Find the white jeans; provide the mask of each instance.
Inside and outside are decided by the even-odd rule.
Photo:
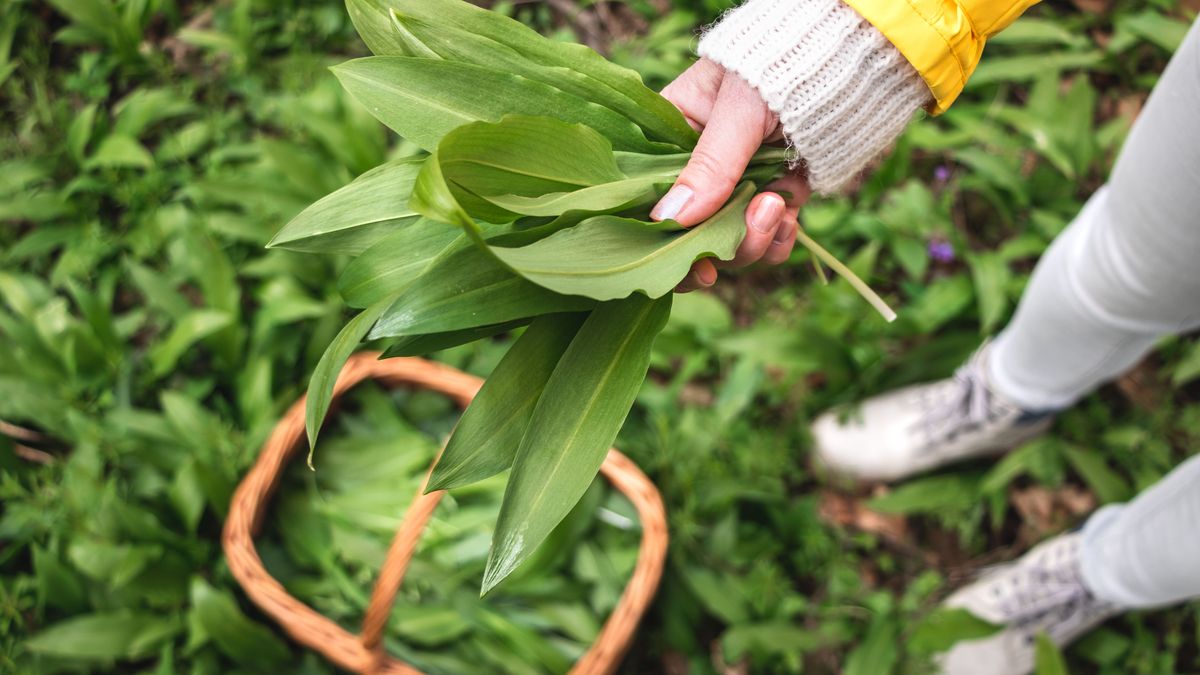
[[[1010,325],[997,337],[990,355],[989,374],[994,388],[1029,410],[1060,410],[1129,369],[1147,353],[1161,336],[1200,327],[1200,25],[1197,21],[1172,60],[1133,127],[1106,187],[1096,193],[1038,264]],[[1200,595],[1200,457],[1194,457],[1128,504],[1105,507],[1084,526],[1083,567],[1085,582],[1096,596],[1129,607],[1160,606]]]

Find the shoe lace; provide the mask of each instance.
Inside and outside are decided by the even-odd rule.
[[[1006,575],[992,587],[993,599],[1003,614],[1017,620],[1039,614],[1092,597],[1082,582],[1078,568],[1078,542],[1064,544],[1035,557],[1020,562],[1019,572]]]
[[[1116,606],[1096,598],[1083,584],[1079,568],[1079,539],[1074,539],[1021,563],[1020,573],[1007,575],[996,582],[992,589],[993,599],[1003,615],[1011,617],[1012,626],[1019,631],[1027,643],[1032,643],[1038,633],[1045,632],[1053,639],[1060,641],[1079,629],[1095,624],[1116,612]]]
[[[977,356],[956,370],[953,378],[931,393],[932,400],[926,400],[926,412],[921,421],[927,440],[932,443],[950,439],[963,431],[986,423],[993,416],[993,396],[981,374],[982,364]]]

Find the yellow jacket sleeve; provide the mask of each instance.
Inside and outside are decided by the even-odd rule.
[[[1038,0],[844,0],[889,39],[921,75],[933,94],[934,103],[929,110],[934,114],[943,113],[960,94],[979,61],[987,38],[1006,27]]]

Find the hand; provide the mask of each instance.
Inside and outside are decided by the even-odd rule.
[[[714,214],[731,196],[752,156],[763,144],[781,140],[782,132],[778,119],[753,88],[746,81],[710,60],[702,58],[663,90],[662,95],[674,104],[701,136],[692,156],[673,187],[651,211],[653,220],[675,219],[686,227],[694,226]],[[769,264],[780,264],[788,258],[795,242],[799,208],[808,200],[810,190],[802,174],[792,173],[767,186],[770,191],[757,195],[746,208],[747,233],[732,261],[717,263],[722,267],[742,267],[760,260]],[[696,262],[677,290],[683,292],[713,285],[717,278],[717,267],[711,259],[703,259]],[[787,200],[777,192],[790,193]]]

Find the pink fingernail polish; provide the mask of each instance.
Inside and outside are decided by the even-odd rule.
[[[685,185],[674,185],[663,197],[653,209],[650,214],[652,220],[659,221],[676,218],[693,196],[693,190]]]

